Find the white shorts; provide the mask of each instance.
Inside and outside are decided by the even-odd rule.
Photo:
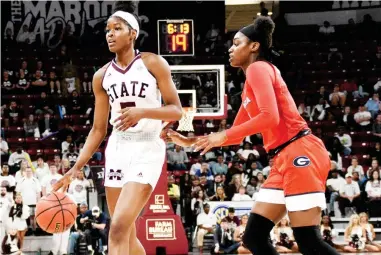
[[[136,182],[144,184],[150,184],[154,190],[161,174],[165,158],[166,149],[165,142],[157,136],[152,136],[152,139],[141,139],[137,138],[127,139],[123,139],[113,133],[109,138],[105,154],[106,163],[105,164],[104,187],[118,187],[122,188],[125,183],[132,182]]]

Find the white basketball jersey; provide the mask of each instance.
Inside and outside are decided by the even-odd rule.
[[[156,108],[161,107],[161,96],[158,88],[156,79],[145,66],[140,53],[136,51],[136,56],[128,66],[124,69],[118,66],[115,60],[111,61],[106,70],[102,83],[103,87],[109,96],[109,100],[111,107],[111,114],[110,125],[116,125],[112,122],[120,115],[118,111],[123,108],[127,107],[150,108]],[[161,130],[161,120],[145,119],[141,119],[134,127],[130,127],[126,132],[130,133],[147,132],[156,132],[159,134]]]

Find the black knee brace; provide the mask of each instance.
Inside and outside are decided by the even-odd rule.
[[[245,232],[242,240],[244,245],[255,255],[276,255],[278,254],[272,244],[269,237],[270,232],[274,226],[274,223],[270,220],[260,215],[251,212],[248,222],[246,226]]]
[[[319,226],[306,226],[304,227],[293,227],[293,233],[298,246],[300,252],[304,255],[340,255],[337,251],[323,240],[321,235]]]

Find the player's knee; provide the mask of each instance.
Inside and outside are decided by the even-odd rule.
[[[134,223],[134,222],[127,221],[129,220],[125,218],[126,219],[121,219],[119,220],[116,216],[112,221],[110,225],[110,231],[109,236],[110,234],[110,239],[112,239],[114,243],[118,243],[122,242],[126,240],[126,236],[131,230]]]
[[[242,240],[245,246],[252,252],[258,249],[259,246],[263,245],[267,245],[269,242],[269,234],[274,225],[274,223],[270,220],[260,215],[253,213],[251,213]],[[259,232],[258,229],[262,229]]]

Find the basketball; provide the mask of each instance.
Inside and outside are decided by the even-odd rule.
[[[49,233],[60,233],[65,231],[72,227],[75,222],[77,215],[77,206],[73,200],[66,194],[57,192],[53,192],[44,197],[37,203],[36,208],[36,214],[35,218],[39,226],[45,231]]]

